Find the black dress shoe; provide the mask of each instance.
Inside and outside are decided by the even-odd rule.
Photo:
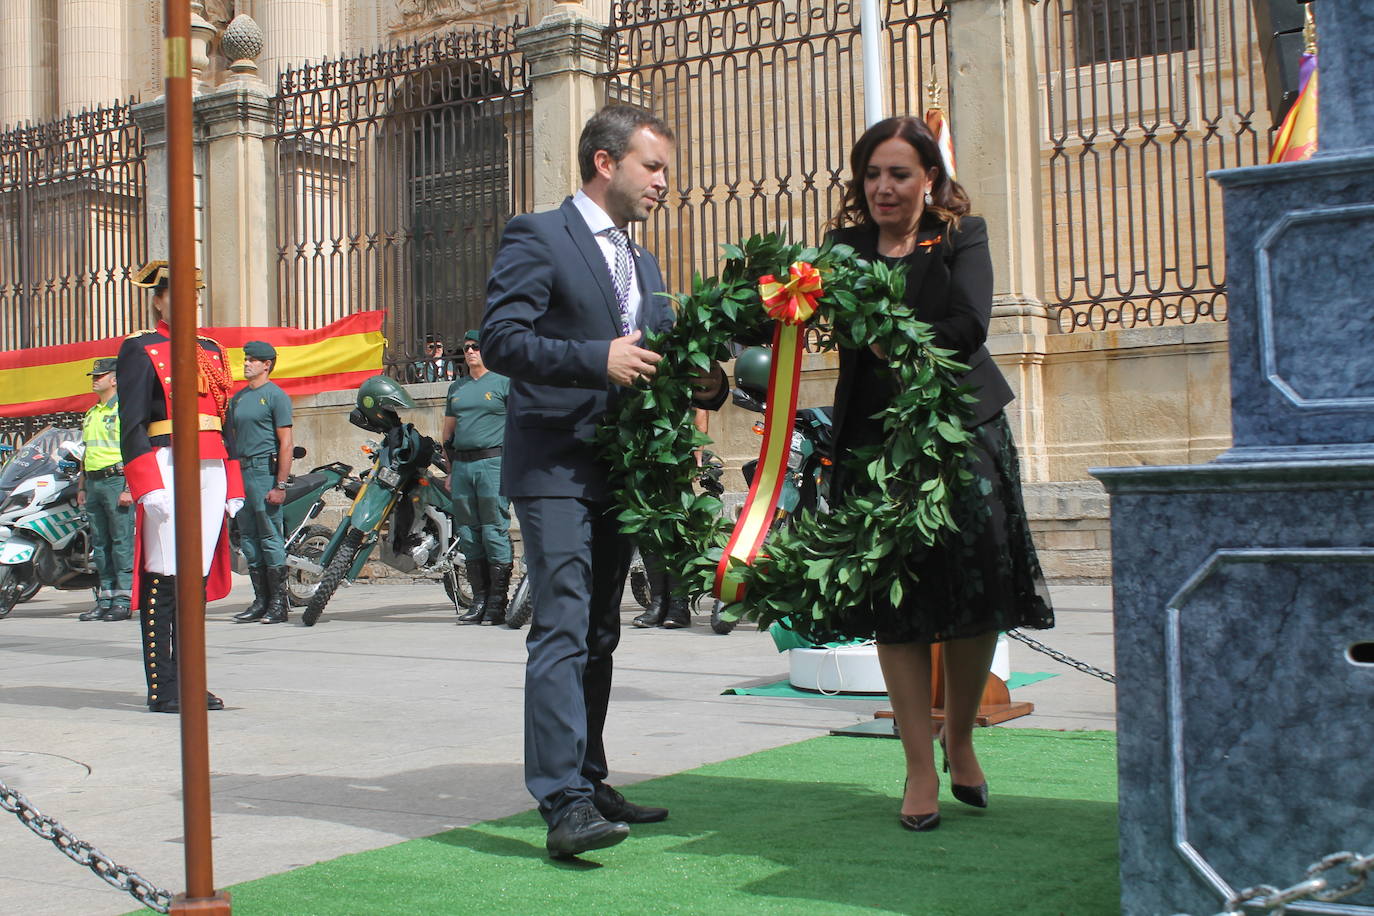
[[[568,859],[587,851],[605,848],[618,844],[629,835],[630,829],[626,823],[607,821],[591,804],[579,804],[566,813],[560,821],[548,831],[546,847],[550,856],[555,859]]]
[[[674,596],[669,601],[660,626],[668,629],[687,628],[691,627],[691,616],[687,599]]]
[[[148,704],[150,712],[167,713],[180,713],[179,698],[174,695]],[[211,711],[224,709],[224,703],[222,699],[207,691],[206,709]]]
[[[668,817],[669,810],[665,808],[640,806],[626,800],[623,795],[609,785],[601,784],[595,790],[593,796],[593,804],[601,815],[611,821],[618,821],[630,824],[651,823],[663,821]]]
[[[131,615],[131,611],[129,607],[126,606],[122,607],[112,607],[100,615],[99,619],[103,621],[121,621],[130,619]]]
[[[85,621],[100,620],[108,608],[98,605],[79,615],[77,619],[80,621]]]
[[[909,830],[917,832],[924,832],[936,829],[940,823],[940,815],[938,811],[933,813],[912,815],[900,814],[899,819],[902,826]]]

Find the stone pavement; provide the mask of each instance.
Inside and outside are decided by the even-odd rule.
[[[237,577],[234,597],[211,605],[207,627],[209,683],[228,708],[210,715],[216,886],[222,886],[532,808],[522,783],[523,633],[502,628],[457,626],[438,583],[359,585],[340,591],[317,627],[237,625],[228,620],[252,595],[246,577]],[[88,595],[44,590],[0,623],[0,779],[118,863],[173,892],[183,890],[178,717],[146,712],[135,623],[78,622]],[[785,679],[788,666],[767,635],[747,628],[715,636],[699,615],[689,631],[637,630],[628,626],[636,608],[628,596],[606,741],[617,786],[826,734],[829,729],[869,720],[885,701],[721,696],[721,690]],[[24,827],[14,815],[0,810],[0,912],[36,916],[121,914],[137,908],[136,900],[109,887]],[[1013,698],[1035,702],[1036,714],[1006,724],[1010,727],[1113,729],[1114,693],[1112,686],[1011,642],[1011,670],[1060,675],[1014,691]],[[1101,668],[1113,670],[1111,596],[1107,588],[1071,587],[1055,590],[1059,627],[1038,636],[1051,646]]]

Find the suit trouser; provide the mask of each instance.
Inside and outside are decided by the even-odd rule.
[[[107,604],[115,604],[124,609],[128,609],[132,593],[134,506],[119,506],[119,499],[125,488],[125,479],[120,473],[97,480],[87,480],[85,510],[90,524],[93,560],[99,575],[99,599]]]
[[[611,504],[568,498],[519,498],[513,501],[520,521],[526,568],[531,584],[534,610],[527,639],[528,654],[525,697],[525,784],[551,826],[576,804],[590,802],[594,788],[606,778],[608,770],[602,735],[612,683],[612,654],[620,637],[620,603],[632,546],[619,530]]]
[[[461,552],[469,563],[485,559],[491,563],[511,564],[513,555],[509,531],[509,501],[500,493],[501,459],[500,455],[468,462],[454,461],[450,472],[452,507]]]

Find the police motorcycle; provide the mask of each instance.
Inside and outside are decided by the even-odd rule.
[[[461,562],[450,509],[450,494],[441,481],[429,472],[431,465],[445,469],[443,456],[433,440],[408,423],[403,423],[396,411],[417,406],[405,389],[387,376],[375,375],[362,383],[349,422],[367,431],[382,434],[382,440],[366,447],[373,459],[371,468],[363,473],[348,512],[314,558],[309,557],[321,535],[307,528],[288,557],[289,577],[299,577],[297,591],[305,596],[304,626],[313,626],[340,585],[353,582],[371,557],[405,573],[439,574],[455,607],[470,597],[460,573]]]
[[[819,513],[826,511],[832,460],[832,407],[808,407],[797,410],[787,460],[787,470],[781,485],[775,516],[769,528],[775,529],[787,524],[798,513],[805,510]],[[767,346],[748,347],[737,356],[735,364],[735,385],[731,393],[733,404],[761,415],[766,411],[772,352]],[[723,635],[732,631],[736,623],[721,619],[722,600],[715,599],[710,618],[713,631]],[[751,486],[758,459],[745,462],[741,469],[746,484]],[[764,432],[764,420],[758,419],[752,430],[761,437]]]
[[[316,562],[333,533],[328,527],[313,523],[325,507],[327,494],[336,490],[352,499],[362,482],[352,474],[352,466],[338,461],[313,468],[309,473],[289,476],[282,506],[283,527],[285,532],[285,548],[288,556],[287,595],[292,607],[303,606],[316,589],[319,575],[312,576],[291,565],[290,557],[297,556],[311,562]],[[293,459],[299,460],[308,454],[303,446],[293,448]],[[235,524],[230,532],[234,547],[238,549],[239,530]]]
[[[44,585],[64,590],[97,589],[100,577],[92,562],[90,532],[85,514],[77,505],[78,478],[84,449],[79,429],[47,427],[17,449],[0,471],[0,618],[7,617],[18,603],[28,600]]]

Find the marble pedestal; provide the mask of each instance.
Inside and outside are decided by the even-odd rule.
[[[1121,468],[1096,471],[1112,495],[1123,913],[1133,916],[1216,913],[1227,894],[1256,884],[1293,885],[1322,855],[1343,850],[1374,852],[1374,757],[1370,725],[1374,694],[1374,462],[1275,461],[1168,468]],[[1374,915],[1373,887],[1337,904],[1293,904],[1289,912]]]

